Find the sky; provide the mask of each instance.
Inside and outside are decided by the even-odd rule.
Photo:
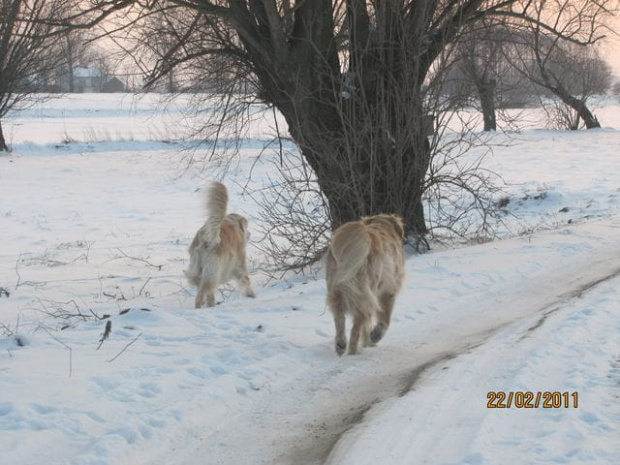
[[[615,77],[620,79],[620,18],[616,17],[612,26],[613,31],[617,31],[615,34],[610,32],[604,41],[603,50],[603,55],[607,62],[612,66]]]

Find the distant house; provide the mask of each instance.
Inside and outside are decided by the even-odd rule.
[[[78,67],[73,70],[73,88],[75,93],[86,93],[101,92],[103,86],[108,78],[99,70],[90,68]]]
[[[118,93],[125,92],[125,86],[122,81],[115,77],[108,77],[106,82],[102,85],[101,92],[110,93]]]
[[[97,69],[84,67],[75,67],[72,73],[66,68],[57,73],[54,79],[47,81],[46,92],[63,92],[86,93],[92,93],[107,92],[112,93],[125,92],[126,88],[122,81],[115,77],[108,75]],[[73,82],[71,86],[71,78]]]

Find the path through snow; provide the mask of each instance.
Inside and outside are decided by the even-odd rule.
[[[620,285],[620,246],[615,241],[620,230],[620,217],[611,220],[488,245],[412,259],[408,262],[414,284],[420,261],[458,261],[479,256],[491,258],[506,266],[501,282],[470,292],[461,292],[451,279],[442,279],[443,284],[457,292],[452,301],[438,303],[437,313],[395,323],[385,342],[375,349],[367,349],[362,356],[312,362],[325,357],[325,347],[309,347],[317,355],[306,362],[306,369],[291,376],[285,372],[265,395],[257,397],[253,403],[233,412],[214,427],[200,431],[199,422],[190,434],[173,435],[174,452],[163,457],[161,463],[172,461],[189,464],[253,464],[444,463],[428,453],[420,462],[420,451],[442,452],[424,441],[438,441],[448,431],[452,431],[450,454],[457,457],[477,436],[477,428],[460,430],[469,415],[480,420],[497,413],[486,409],[486,392],[497,389],[496,380],[488,368],[499,365],[504,371],[514,370],[545,342],[536,336],[550,324],[558,325],[567,309],[580,305],[577,300],[611,282]],[[390,416],[398,415],[402,398],[419,398],[423,391],[425,397],[416,401],[422,408],[411,411],[412,437],[389,425]],[[519,266],[531,267],[533,263],[515,262],[511,271],[511,258],[519,251],[537,254],[536,271],[519,273]],[[405,291],[396,307],[415,306],[423,293],[413,285]],[[574,254],[558,261],[553,243],[571,243]],[[499,344],[505,353],[505,362],[498,362],[496,349]],[[376,429],[386,424],[393,434],[376,434]],[[434,380],[433,393],[426,385],[442,373],[441,384]],[[515,385],[504,389],[532,389],[540,387]],[[460,361],[464,358],[473,360],[468,369]],[[430,433],[424,425],[433,424]]]

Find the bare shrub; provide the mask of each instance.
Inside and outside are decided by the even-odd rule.
[[[424,194],[429,229],[434,240],[448,240],[471,241],[490,240],[496,237],[498,226],[502,223],[503,212],[498,201],[503,192],[504,182],[500,175],[483,166],[485,158],[492,149],[493,141],[487,135],[468,129],[474,123],[467,116],[457,112],[450,112],[443,115],[446,120],[455,120],[460,122],[460,130],[452,131],[445,129],[454,124],[447,121],[440,124],[442,131],[434,136],[431,143],[431,161]],[[472,149],[477,149],[480,155],[472,155]]]
[[[499,201],[503,191],[504,181],[500,176],[484,167],[484,159],[491,149],[491,140],[485,135],[471,129],[478,122],[456,111],[442,111],[438,117],[441,130],[432,135],[429,146],[429,170],[425,179],[423,199],[431,239],[438,241],[486,241],[494,238],[505,214]],[[262,267],[271,272],[306,271],[320,260],[328,245],[331,233],[327,201],[322,194],[313,171],[297,151],[285,151],[278,154],[270,161],[275,175],[269,177],[265,186],[249,193],[260,207],[259,239],[255,243],[267,258]],[[430,248],[430,244],[419,236],[410,235],[409,242],[418,252]],[[477,156],[471,155],[471,148],[476,148],[482,153]]]
[[[46,299],[38,299],[38,306],[33,309],[51,318],[58,321],[57,327],[54,329],[64,330],[71,327],[77,322],[83,322],[91,320],[99,320],[107,318],[110,315],[99,315],[91,309],[84,309],[73,299],[66,301],[58,301]]]
[[[274,272],[299,271],[308,268],[318,261],[327,247],[331,231],[326,201],[320,190],[313,172],[298,152],[288,151],[280,154],[279,160],[271,160],[276,177],[269,176],[265,187],[251,193],[252,197],[260,206],[260,212],[258,229],[260,237],[255,245],[265,254],[266,262],[262,265],[267,271]]]

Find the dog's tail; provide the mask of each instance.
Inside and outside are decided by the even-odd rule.
[[[342,284],[352,281],[366,262],[371,250],[371,237],[365,225],[360,222],[351,222],[344,225],[336,231],[331,241],[330,248],[332,254],[337,264],[337,269],[335,277],[336,282]]]
[[[220,226],[222,221],[226,215],[228,200],[227,188],[221,183],[215,181],[205,188],[205,203],[207,214],[207,219],[205,223],[203,239],[211,247],[216,247],[220,242]]]

